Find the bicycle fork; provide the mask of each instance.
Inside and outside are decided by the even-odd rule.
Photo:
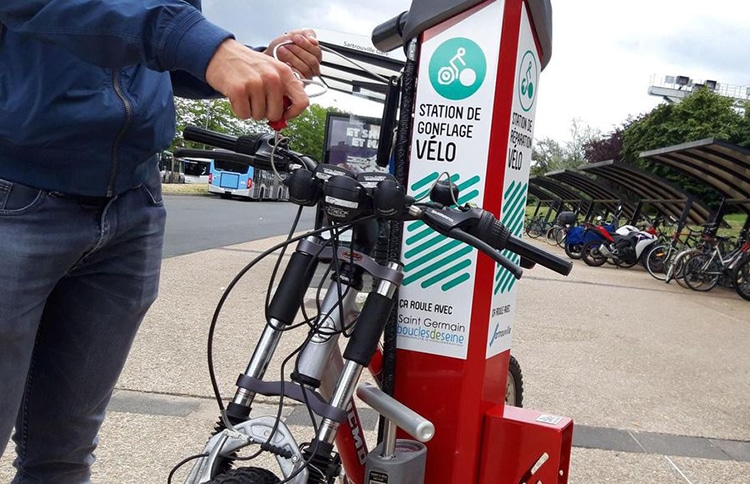
[[[329,405],[346,413],[354,394],[363,370],[369,363],[376,350],[381,335],[394,304],[394,295],[400,283],[400,277],[392,277],[388,279],[381,279],[374,290],[369,293],[350,340],[347,345],[343,355],[344,365],[330,397]],[[338,472],[338,463],[333,451],[337,433],[341,422],[327,417],[322,420],[315,438],[305,449],[303,453],[305,460],[310,462],[310,473],[308,484],[329,483]],[[393,276],[401,274],[399,264],[389,263],[387,269]],[[328,361],[328,358],[314,358],[318,361]]]

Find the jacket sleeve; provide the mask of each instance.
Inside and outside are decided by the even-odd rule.
[[[0,0],[0,22],[15,33],[61,46],[87,62],[104,67],[115,68],[141,63],[154,70],[161,71],[181,70],[200,81],[205,81],[205,71],[212,56],[219,44],[228,38],[233,38],[232,34],[209,22],[195,6],[180,0]]]

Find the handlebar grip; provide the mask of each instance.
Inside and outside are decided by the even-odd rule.
[[[403,45],[403,31],[406,23],[408,11],[405,11],[400,14],[380,24],[373,29],[371,39],[374,46],[379,50],[386,52],[394,50]]]
[[[498,250],[506,249],[534,262],[544,266],[554,271],[563,275],[568,275],[572,268],[572,263],[556,256],[525,242],[522,240],[511,235],[509,229],[496,219],[490,212],[484,211],[475,229],[476,233],[474,235]]]
[[[236,137],[216,132],[206,129],[194,126],[186,126],[183,131],[183,136],[185,140],[192,141],[228,150],[235,151],[235,146],[237,141]]]
[[[216,132],[206,129],[194,126],[186,126],[183,131],[183,135],[184,139],[247,155],[254,156],[262,143],[262,135],[245,135],[237,137]]]

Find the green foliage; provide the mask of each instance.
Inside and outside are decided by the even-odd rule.
[[[299,116],[288,123],[288,127],[282,133],[289,138],[289,144],[291,149],[311,157],[319,161],[323,161],[324,149],[324,140],[326,117],[328,111],[339,113],[343,112],[334,108],[327,109],[317,104],[313,104]]]
[[[170,148],[170,152],[179,147],[194,148],[205,148],[201,145],[187,141],[182,138],[182,132],[186,126],[196,126],[206,128],[221,133],[237,136],[271,131],[265,122],[259,122],[252,120],[242,120],[237,118],[232,111],[229,101],[225,99],[203,100],[195,100],[180,98],[175,98],[177,132]]]
[[[532,157],[531,176],[540,176],[553,171],[568,169],[575,170],[585,163],[585,149],[594,140],[600,137],[599,131],[583,124],[580,119],[572,119],[570,131],[571,135],[569,140],[562,144],[550,138],[545,138],[535,143],[532,149]]]
[[[181,135],[184,128],[189,125],[203,127],[221,133],[237,136],[272,131],[265,121],[243,120],[238,119],[231,110],[230,104],[226,99],[208,100],[195,100],[175,98],[177,134],[170,148],[170,152],[179,147],[203,148],[203,146],[184,140]],[[313,104],[298,117],[289,121],[287,128],[283,130],[283,134],[288,137],[291,149],[305,154],[318,160],[322,160],[326,117],[327,109],[318,105]],[[331,107],[330,111],[339,113],[343,111]]]
[[[653,109],[650,113],[636,120],[626,128],[623,134],[623,159],[628,162],[637,162],[641,152],[699,140],[712,137],[742,145],[750,143],[750,119],[747,114],[743,115],[733,108],[733,100],[715,93],[707,89],[702,89],[675,104],[662,104]]]
[[[743,146],[750,146],[750,115],[740,113],[735,107],[732,99],[717,94],[707,89],[700,89],[677,104],[662,104],[630,124],[623,133],[623,160],[635,164],[648,171],[673,182],[706,203],[712,208],[717,207],[721,198],[720,194],[700,179],[689,176],[678,170],[659,164],[650,163],[640,158],[642,152],[710,138],[715,138]]]

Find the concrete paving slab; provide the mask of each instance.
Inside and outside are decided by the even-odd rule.
[[[520,284],[519,309],[513,332],[513,352],[523,366],[526,407],[573,418],[580,430],[576,432],[576,444],[591,448],[574,448],[570,483],[678,483],[750,482],[747,454],[750,437],[750,357],[746,354],[750,335],[750,305],[729,291],[719,289],[703,294],[659,282],[640,269],[622,270],[611,267],[591,268],[579,261],[566,279],[540,267],[526,272]],[[206,369],[206,336],[215,305],[236,273],[258,253],[282,240],[277,238],[172,258],[164,261],[160,297],[146,318],[120,382],[104,426],[95,471],[96,483],[117,484],[164,482],[171,467],[181,459],[199,451],[218,415]],[[273,261],[264,261],[237,286],[221,316],[214,342],[217,375],[225,398],[233,394],[235,377],[246,365],[263,324],[263,302]],[[277,354],[288,355],[304,339],[304,332],[284,336]],[[638,452],[624,436],[664,434]],[[12,445],[0,461],[0,482],[10,481]],[[270,365],[268,376],[281,375],[280,357]],[[284,412],[301,415],[298,428],[306,436],[301,412],[289,406]],[[712,445],[695,454],[692,445],[704,446],[706,437]],[[264,397],[257,400],[261,405],[274,403]],[[733,460],[720,460],[714,450]]]
[[[673,464],[682,478],[685,484],[711,484],[715,483],[730,484],[747,484],[750,480],[750,463],[746,462],[719,461],[715,460],[680,457],[669,457],[670,464]]]
[[[750,462],[750,443],[745,442],[722,440],[713,440],[711,441],[734,460],[741,461]]]

